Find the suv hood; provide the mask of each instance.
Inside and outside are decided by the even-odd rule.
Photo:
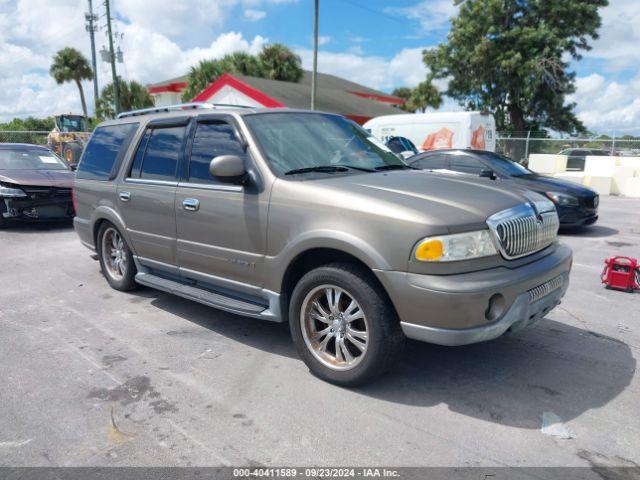
[[[72,171],[66,170],[0,170],[0,182],[26,186],[43,186],[69,188],[73,187],[75,175]]]
[[[313,181],[333,191],[336,198],[341,198],[341,207],[346,208],[366,209],[374,213],[396,217],[406,217],[427,225],[444,227],[451,233],[478,228],[486,228],[486,218],[495,213],[529,201],[540,200],[540,194],[512,188],[502,189],[494,181],[473,176],[455,176],[424,171],[405,170],[380,173],[350,175]]]

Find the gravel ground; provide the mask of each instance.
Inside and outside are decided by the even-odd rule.
[[[483,344],[454,349],[410,342],[395,370],[374,384],[349,391],[316,380],[297,357],[286,327],[227,314],[148,288],[126,294],[109,289],[95,262],[68,225],[16,226],[0,232],[2,259],[0,282],[0,466],[328,465],[451,466],[630,466],[640,464],[640,377],[635,369],[640,347],[640,295],[606,290],[598,283],[603,259],[618,252],[640,257],[640,200],[603,197],[598,225],[562,237],[575,251],[572,283],[563,303],[545,319],[525,331]],[[543,421],[554,424],[543,430]]]

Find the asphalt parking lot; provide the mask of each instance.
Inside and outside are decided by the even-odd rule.
[[[478,466],[637,466],[640,462],[640,377],[635,366],[640,354],[640,292],[633,294],[606,290],[598,283],[603,259],[618,252],[640,257],[640,199],[602,198],[599,224],[586,230],[562,235],[575,253],[571,287],[561,306],[530,329],[484,344],[452,349],[410,342],[395,370],[374,384],[349,391],[316,380],[297,357],[285,326],[229,315],[149,288],[126,294],[109,289],[98,268],[69,225],[16,226],[0,232],[2,263],[0,274],[0,460],[1,466],[189,466],[221,465]],[[557,422],[542,430],[543,422]]]

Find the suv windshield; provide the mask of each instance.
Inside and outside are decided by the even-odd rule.
[[[40,149],[18,149],[14,150],[4,149],[0,149],[0,170],[69,170],[64,162],[49,151]]]
[[[532,174],[532,172],[523,166],[509,158],[501,154],[490,152],[477,153],[482,159],[489,162],[494,170],[510,176],[522,176]]]
[[[382,170],[410,168],[383,144],[354,122],[336,115],[311,113],[260,113],[244,117],[272,167],[280,175],[296,173],[308,173],[312,172],[326,174],[351,172],[358,173],[369,170]]]

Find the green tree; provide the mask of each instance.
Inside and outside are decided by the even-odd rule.
[[[573,112],[575,104],[566,102],[566,97],[575,91],[575,73],[569,70],[569,60],[580,60],[582,52],[590,49],[589,40],[598,38],[597,31],[601,23],[598,9],[607,5],[607,0],[468,0],[461,4],[459,14],[454,20],[446,42],[424,52],[424,60],[435,78],[449,79],[448,89],[445,93],[469,110],[488,110],[494,114],[498,130],[517,132],[546,128],[569,133],[581,133],[586,129]]]
[[[285,45],[276,43],[277,44],[268,45],[264,47],[258,56],[258,61],[260,65],[261,76],[269,79],[293,82],[298,82],[302,79],[304,72],[301,66],[301,60],[299,56],[294,53]]]
[[[280,44],[266,45],[257,57],[240,51],[229,54],[219,59],[202,60],[196,65],[191,67],[188,77],[187,86],[182,95],[183,101],[188,102],[195,97],[210,84],[226,73],[237,74],[288,81],[297,82],[303,77],[300,58],[285,46]]]
[[[5,131],[51,131],[55,125],[52,117],[40,119],[40,118],[29,117],[25,119],[15,118],[8,122],[0,124],[0,130]]]
[[[225,73],[236,73],[236,69],[230,59],[230,56],[226,56],[221,59],[211,60],[202,60],[196,66],[192,66],[188,75],[187,86],[183,92],[182,99],[186,102],[190,101],[195,97],[211,83],[216,80]]]
[[[442,102],[442,96],[438,90],[428,78],[413,89],[405,87],[396,88],[391,94],[403,99],[404,103],[400,108],[409,112],[423,111],[430,107],[437,108],[441,106]]]
[[[399,107],[403,110],[408,111],[412,111],[410,108],[409,103],[412,93],[412,89],[408,87],[398,87],[393,90],[391,94],[396,97],[400,98],[405,102]]]
[[[155,106],[153,100],[145,86],[135,81],[125,81],[118,77],[118,84],[120,92],[120,103],[122,111],[127,111]],[[102,120],[115,117],[114,103],[115,97],[113,82],[103,88],[98,99],[96,116]]]
[[[54,56],[52,64],[50,68],[50,74],[59,85],[71,81],[75,82],[79,91],[85,123],[88,127],[89,123],[87,108],[82,83],[83,80],[93,80],[93,72],[87,59],[76,49],[69,47],[65,47],[57,52]]]

